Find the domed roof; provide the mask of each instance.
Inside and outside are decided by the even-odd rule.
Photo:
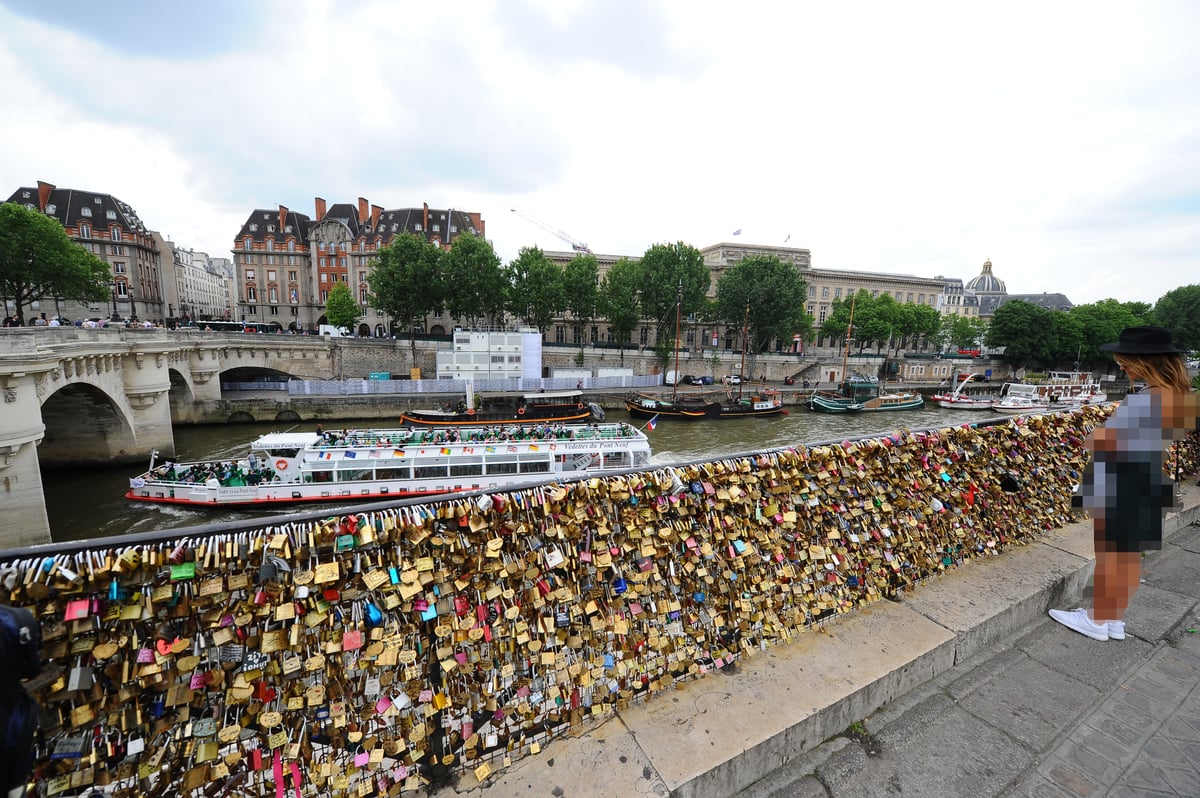
[[[1006,284],[992,274],[992,266],[990,259],[985,261],[980,275],[970,280],[965,284],[964,288],[977,294],[1006,294]]]

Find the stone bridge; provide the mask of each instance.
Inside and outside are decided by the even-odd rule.
[[[0,415],[0,492],[13,541],[29,542],[50,540],[40,473],[41,463],[62,465],[145,461],[153,448],[168,456],[175,455],[171,419],[185,417],[197,401],[220,399],[222,375],[248,381],[266,376],[329,379],[341,363],[336,344],[314,337],[231,334],[195,331],[56,328],[31,330],[4,330],[0,335],[0,394],[4,398]]]

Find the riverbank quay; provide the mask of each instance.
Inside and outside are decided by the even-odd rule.
[[[785,672],[808,669],[834,687],[853,683],[855,662],[805,664],[804,655],[843,618],[871,623],[946,572],[972,569],[1070,523],[1069,494],[1083,464],[1082,438],[1107,410],[1093,409],[730,457],[574,483],[322,513],[314,511],[243,523],[0,553],[0,601],[34,608],[43,622],[47,668],[31,687],[45,710],[37,778],[55,794],[79,794],[98,779],[139,793],[189,794],[214,782],[244,795],[268,784],[323,795],[412,792],[433,783],[497,785],[522,762],[543,757],[561,743],[644,713],[670,713],[680,703],[690,722],[676,722],[677,754],[651,768],[677,794],[736,794],[768,771],[723,764],[702,741],[722,695],[755,697],[765,689],[754,681],[721,682],[759,660],[799,647]],[[144,743],[136,752],[91,754],[91,746],[115,729]],[[859,661],[880,643],[885,626],[866,627]],[[894,679],[891,695],[901,695],[918,675],[911,668]],[[816,733],[792,737],[799,752],[826,738]],[[752,729],[722,721],[719,730],[752,740]]]

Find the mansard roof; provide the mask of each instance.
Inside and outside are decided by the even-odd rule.
[[[31,209],[40,211],[56,219],[65,227],[77,227],[81,223],[86,223],[101,230],[116,224],[126,232],[145,234],[148,230],[132,207],[109,194],[80,190],[60,188],[46,183],[39,186],[18,188],[7,201],[24,205]]]
[[[255,243],[263,243],[269,238],[282,242],[290,236],[295,236],[298,244],[307,244],[311,222],[308,216],[285,208],[265,209],[260,208],[251,212],[235,238],[235,247],[241,247],[246,237],[250,237]],[[283,215],[283,225],[280,227],[281,211]]]

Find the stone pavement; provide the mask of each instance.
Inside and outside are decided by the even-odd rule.
[[[1015,796],[1058,798],[1074,796],[1200,796],[1200,507],[1200,488],[1190,483],[1184,489],[1184,511],[1169,517],[1163,550],[1146,555],[1142,583],[1128,611],[1126,640],[1096,642],[1049,621],[1046,608],[1079,606],[1093,566],[1090,522],[1082,521],[998,557],[975,561],[917,589],[898,602],[883,602],[742,661],[729,673],[713,673],[623,711],[578,736],[543,742],[541,754],[523,757],[480,783],[468,772],[451,791],[486,796],[633,796],[784,798]]]

